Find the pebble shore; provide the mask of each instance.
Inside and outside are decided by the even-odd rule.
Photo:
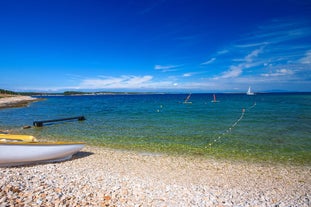
[[[92,206],[96,207],[105,206],[131,207],[140,206],[154,206],[158,207],[165,206],[215,206],[222,207],[233,206],[237,207],[252,206],[270,206],[287,207],[292,206],[307,207],[311,206],[311,166],[301,166],[279,165],[226,161],[196,157],[172,156],[161,154],[153,154],[107,149],[102,147],[86,146],[70,160],[65,162],[6,168],[0,168],[0,206]]]
[[[4,97],[0,98],[0,109],[2,108],[19,107],[27,106],[30,103],[38,100],[39,99],[28,96],[10,96],[8,97]]]

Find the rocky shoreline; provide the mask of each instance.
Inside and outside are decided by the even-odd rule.
[[[65,162],[20,167],[0,168],[0,206],[122,206],[220,206],[224,207],[229,206],[311,206],[311,166],[294,166],[225,161],[206,158],[173,156],[113,150],[100,147],[86,146],[83,150],[75,155],[73,159]]]
[[[1,97],[0,100],[0,109],[3,108],[23,107],[27,106],[28,104],[39,100],[39,99],[31,97],[32,96],[7,96],[5,97]]]

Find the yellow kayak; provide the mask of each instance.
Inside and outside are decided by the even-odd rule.
[[[29,142],[33,142],[37,141],[35,137],[31,135],[25,135],[9,134],[0,134],[0,141],[1,139],[6,140],[13,140],[20,141]]]

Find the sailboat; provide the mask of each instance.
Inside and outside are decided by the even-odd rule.
[[[186,104],[192,104],[192,102],[189,102],[190,96],[191,98],[191,92],[184,101],[183,103]]]
[[[254,92],[251,91],[251,87],[249,87],[247,92],[245,93],[248,95],[254,95]]]
[[[213,94],[213,100],[211,102],[215,103],[220,101],[216,100],[216,96],[217,95]]]

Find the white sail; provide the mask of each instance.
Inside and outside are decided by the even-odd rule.
[[[211,102],[215,103],[220,101],[216,100],[216,96],[217,95],[213,94],[213,100]]]
[[[251,87],[249,87],[247,93],[245,94],[249,95],[253,95],[255,94],[251,91]]]
[[[189,100],[191,96],[191,92],[184,101],[183,103],[186,104],[190,104],[193,103],[189,101]]]

